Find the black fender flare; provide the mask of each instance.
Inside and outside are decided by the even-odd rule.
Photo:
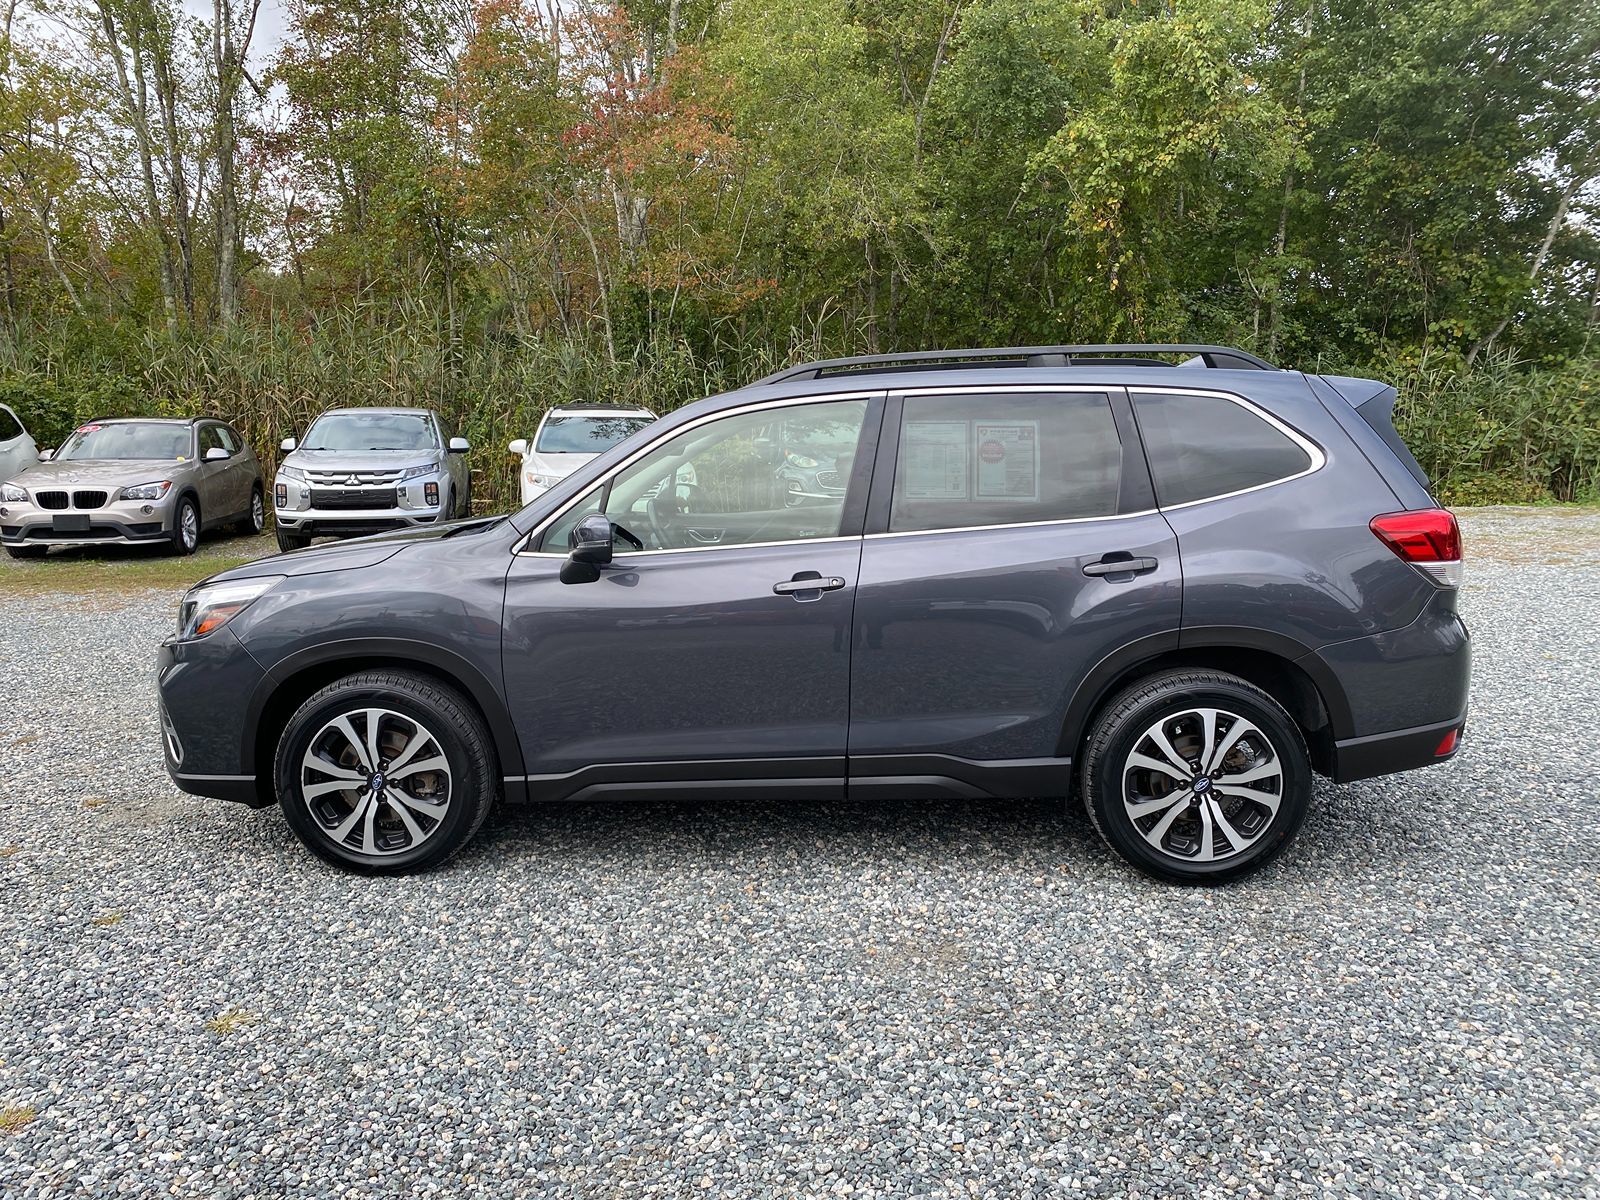
[[[368,637],[339,640],[310,646],[289,655],[273,664],[258,682],[246,706],[246,727],[258,733],[263,719],[286,685],[305,672],[347,664],[351,671],[384,667],[403,669],[410,665],[442,677],[464,691],[483,714],[495,746],[502,776],[519,776],[525,774],[520,743],[504,697],[498,687],[465,657],[437,644],[402,638]],[[243,772],[257,772],[256,735],[245,740]]]

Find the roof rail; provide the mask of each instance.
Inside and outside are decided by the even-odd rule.
[[[1246,351],[1219,345],[1179,343],[1131,343],[979,348],[868,355],[817,361],[784,369],[755,381],[755,386],[804,379],[816,379],[828,375],[864,374],[907,369],[952,369],[962,367],[1060,367],[1093,363],[1103,365],[1119,361],[1109,356],[1183,353],[1195,356],[1205,367],[1220,369],[1277,370],[1273,365]],[[1118,365],[1159,366],[1179,365],[1147,358],[1122,361]]]

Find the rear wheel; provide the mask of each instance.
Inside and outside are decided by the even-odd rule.
[[[201,520],[198,505],[191,496],[183,496],[178,500],[173,519],[173,525],[170,535],[170,552],[177,555],[191,555],[197,550],[200,538]]]
[[[46,555],[48,547],[40,545],[5,546],[7,554],[14,559],[37,559],[42,558]]]
[[[286,819],[305,845],[324,860],[354,871],[373,874],[401,874],[436,866],[460,849],[478,831],[498,791],[491,742],[481,718],[462,694],[430,678],[403,672],[373,671],[348,676],[315,693],[291,718],[281,738],[275,764],[275,788]]]
[[[263,491],[259,485],[255,485],[252,490],[250,505],[244,517],[234,524],[235,533],[245,536],[259,535],[265,529],[266,517]]]
[[[1156,676],[1131,685],[1108,704],[1088,738],[1081,781],[1085,806],[1100,835],[1130,863],[1156,878],[1176,883],[1219,883],[1253,872],[1283,851],[1303,822],[1311,791],[1311,768],[1301,732],[1283,708],[1265,692],[1236,677],[1220,673],[1184,672]]]

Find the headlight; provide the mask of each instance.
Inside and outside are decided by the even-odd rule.
[[[536,487],[548,488],[554,486],[558,481],[557,477],[550,475],[545,475],[533,472],[526,472],[526,479],[529,484]]]
[[[159,499],[167,493],[172,485],[171,480],[163,480],[123,488],[119,494],[121,499],[130,500],[154,500]]]
[[[403,481],[428,475],[438,473],[439,469],[434,463],[420,466],[405,468],[400,475],[400,480]]]
[[[267,576],[248,579],[200,585],[188,592],[179,605],[178,636],[181,641],[203,637],[221,628],[256,599],[285,578],[281,576]]]
[[[0,486],[0,501],[11,503],[21,503],[27,501],[27,494],[25,490],[16,484],[7,482]]]
[[[786,452],[786,458],[791,465],[804,469],[811,469],[815,468],[819,465],[818,460],[791,452]]]
[[[280,465],[277,472],[279,477],[293,480],[304,481],[306,477],[304,471],[300,468],[287,465]]]

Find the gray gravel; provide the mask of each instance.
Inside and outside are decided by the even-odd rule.
[[[422,878],[372,881],[335,873],[297,848],[280,816],[180,797],[160,772],[151,684],[151,648],[171,622],[172,596],[127,603],[0,599],[0,1196],[1126,1196],[1381,1195],[1415,1197],[1600,1195],[1600,944],[1595,727],[1600,717],[1600,514],[1494,513],[1468,521],[1469,581],[1463,605],[1478,642],[1469,748],[1451,766],[1353,786],[1323,786],[1298,844],[1262,876],[1222,891],[1173,890],[1143,880],[1109,856],[1082,821],[1049,805],[662,805],[505,812],[447,870]]]

